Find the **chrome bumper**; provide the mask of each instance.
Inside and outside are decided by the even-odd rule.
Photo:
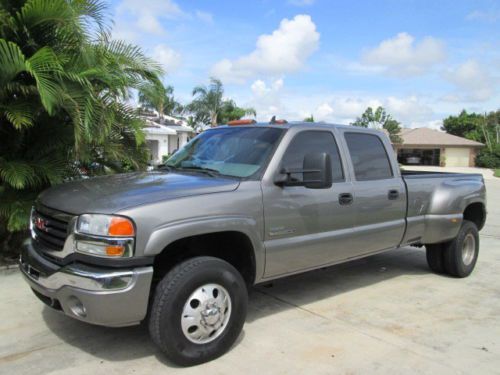
[[[152,266],[116,270],[93,267],[81,264],[65,266],[45,273],[37,259],[39,255],[30,244],[26,244],[22,251],[19,264],[21,272],[28,283],[40,299],[52,307],[62,310],[66,315],[89,323],[108,326],[126,326],[139,323],[146,316],[153,271]],[[55,264],[48,264],[50,266],[58,267]],[[47,260],[43,261],[47,265]]]

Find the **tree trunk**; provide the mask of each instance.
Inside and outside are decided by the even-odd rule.
[[[210,117],[211,119],[211,126],[212,128],[217,126],[217,113],[211,113]]]

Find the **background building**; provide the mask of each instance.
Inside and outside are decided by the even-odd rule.
[[[162,116],[162,118],[155,116],[149,116],[145,115],[146,121],[146,126],[144,130],[146,134],[146,140],[148,147],[151,151],[151,164],[158,164],[163,162],[163,158],[174,153],[177,150],[186,144],[195,134],[194,129],[188,126],[185,120],[179,119],[169,116]]]
[[[393,144],[400,164],[407,165],[426,165],[456,167],[471,167],[475,165],[475,158],[479,150],[484,144],[446,133],[428,128],[423,128],[405,129],[404,127],[399,135],[402,140],[402,144]]]

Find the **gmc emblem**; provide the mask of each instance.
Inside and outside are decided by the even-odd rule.
[[[45,220],[39,217],[35,217],[34,224],[36,228],[42,231],[47,232],[48,230],[46,225],[47,223]]]

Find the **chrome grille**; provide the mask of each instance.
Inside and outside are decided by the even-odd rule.
[[[37,210],[34,210],[32,214],[32,223],[31,227],[34,240],[51,250],[61,251],[63,247],[68,234],[67,233],[68,221],[64,221],[60,218],[55,218]]]

